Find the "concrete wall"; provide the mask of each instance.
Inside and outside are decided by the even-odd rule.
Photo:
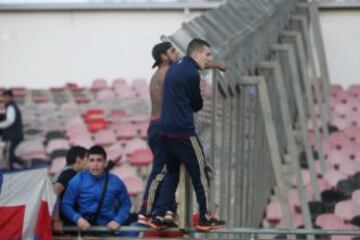
[[[151,67],[153,61],[151,55],[151,48],[159,39],[162,34],[169,35],[173,33],[180,27],[182,22],[188,21],[200,13],[196,12],[186,13],[180,11],[144,11],[140,12],[130,11],[63,11],[59,12],[22,12],[0,13],[0,86],[24,85],[33,88],[42,88],[55,85],[59,86],[69,81],[73,81],[83,85],[89,85],[94,78],[103,77],[110,80],[117,77],[123,77],[130,80],[137,78],[149,78],[153,71]]]
[[[51,12],[47,11],[35,12],[0,12],[0,86],[25,85],[32,88],[45,87],[62,84],[69,81],[74,81],[84,85],[89,85],[94,78],[103,77],[110,80],[116,77],[124,77],[130,81],[135,78],[142,78],[149,79],[153,71],[151,67],[153,61],[150,54],[152,46],[159,41],[159,37],[163,34],[170,35],[178,29],[182,22],[190,20],[201,12],[185,13],[181,11],[56,11]],[[335,83],[340,83],[346,86],[360,82],[360,9],[358,10],[327,10],[321,12],[321,21],[331,80]]]
[[[360,84],[360,15],[360,9],[354,10],[338,10],[327,10],[321,12],[321,24],[323,33],[325,48],[330,76],[332,82],[341,84],[345,86],[348,86],[355,83]]]

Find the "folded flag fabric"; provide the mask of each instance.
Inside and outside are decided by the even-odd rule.
[[[0,173],[0,235],[2,240],[52,240],[51,216],[56,199],[56,196],[53,191],[47,168],[41,168],[14,172]]]

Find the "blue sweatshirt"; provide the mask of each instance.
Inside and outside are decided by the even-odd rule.
[[[89,171],[82,171],[72,178],[67,187],[61,203],[61,208],[62,212],[67,219],[73,223],[76,224],[80,217],[94,215],[96,211],[103,189],[105,178],[105,173],[97,177],[93,176]],[[109,175],[107,190],[96,222],[97,225],[106,225],[113,220],[121,224],[125,222],[130,212],[131,206],[131,201],[124,183],[116,176],[112,174]]]
[[[195,61],[189,56],[185,56],[179,63],[173,63],[170,67],[165,78],[162,102],[161,121],[162,133],[166,135],[190,136],[195,134],[195,130],[193,113],[201,110],[203,106],[203,102],[200,89],[200,75],[198,71],[199,68]]]

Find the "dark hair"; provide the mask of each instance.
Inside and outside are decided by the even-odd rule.
[[[201,39],[195,38],[193,39],[192,39],[188,45],[187,50],[187,54],[189,55],[195,51],[201,50],[204,46],[211,48],[209,47],[211,47],[209,43],[206,41]]]
[[[107,158],[107,155],[105,150],[102,146],[98,145],[96,145],[92,146],[89,150],[89,155],[95,154],[98,155],[102,155],[106,161]]]
[[[12,90],[6,90],[2,92],[2,96],[14,97],[12,96],[14,96]]]
[[[68,151],[66,155],[66,163],[67,165],[71,165],[75,164],[76,160],[77,157],[82,158],[83,158],[88,154],[88,150],[85,148],[81,146],[72,146]]]

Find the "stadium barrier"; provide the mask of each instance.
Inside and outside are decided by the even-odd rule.
[[[204,110],[197,115],[197,125],[206,156],[215,173],[210,183],[212,205],[212,210],[219,212],[221,218],[226,220],[229,228],[240,226],[256,227],[261,224],[265,207],[274,188],[276,197],[281,203],[284,222],[289,229],[293,229],[290,203],[287,196],[292,180],[295,175],[306,229],[312,228],[305,189],[303,183],[299,161],[299,153],[305,153],[311,176],[311,182],[316,201],[321,199],[318,185],[313,150],[318,153],[321,173],[326,170],[325,159],[321,143],[328,133],[327,127],[330,121],[329,82],[316,5],[314,2],[276,0],[278,1],[229,1],[219,7],[185,24],[168,39],[184,54],[188,42],[195,37],[207,40],[211,45],[216,59],[227,63],[229,67],[227,72],[206,71],[203,76],[205,82],[204,97]],[[188,204],[191,198],[190,182],[186,181],[182,201],[187,204],[183,213],[185,226],[191,226],[191,214],[194,209]],[[308,121],[312,125],[316,136],[314,150],[308,140]]]

